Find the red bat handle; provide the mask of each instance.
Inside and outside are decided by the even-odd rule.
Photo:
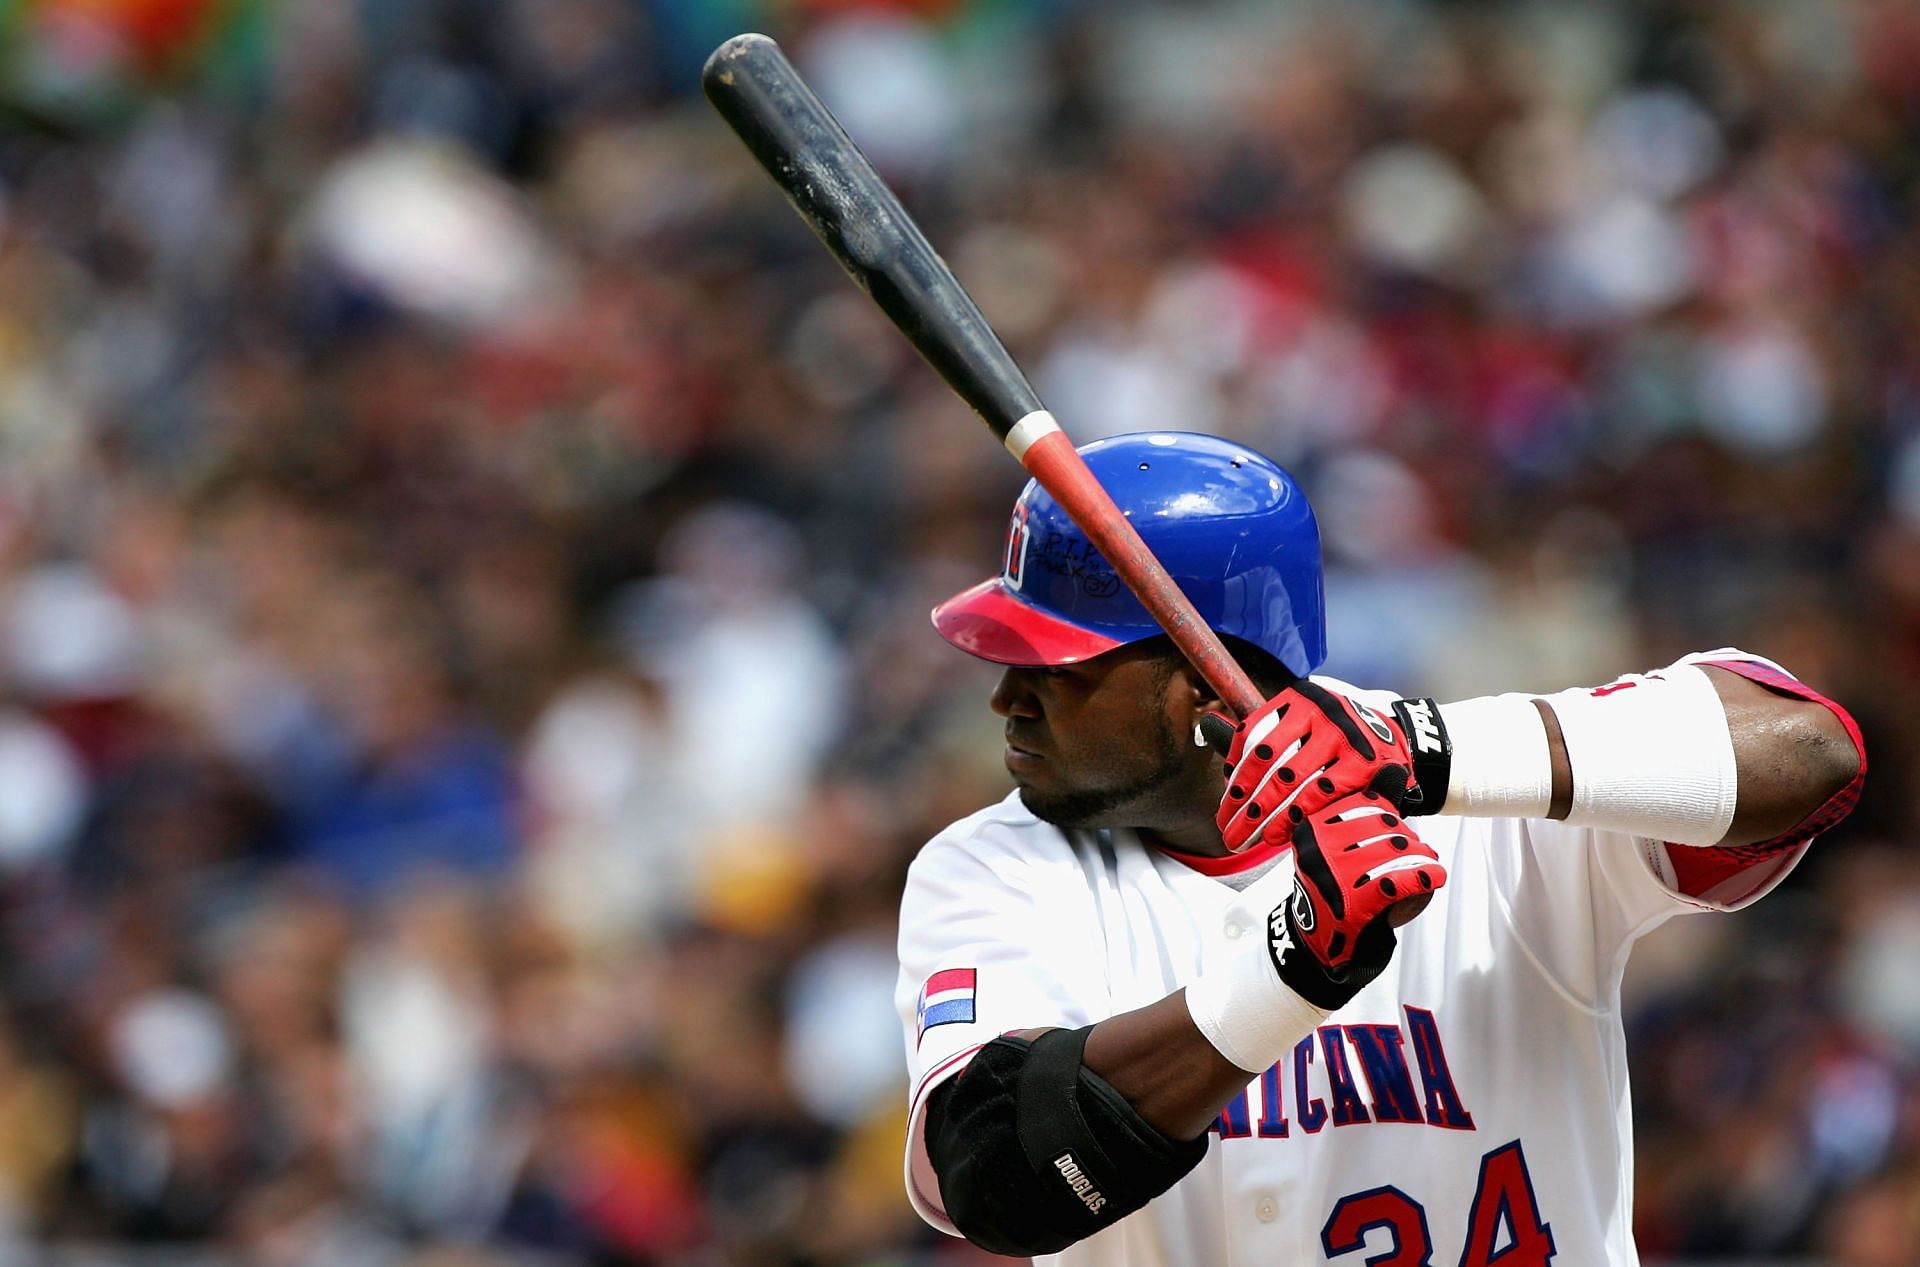
[[[1040,413],[1023,420],[1008,433],[1006,444],[1032,476],[1066,509],[1111,566],[1236,717],[1244,719],[1265,703],[1265,698],[1153,554],[1049,414]]]

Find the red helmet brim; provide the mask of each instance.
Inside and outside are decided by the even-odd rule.
[[[998,577],[971,587],[936,607],[931,614],[935,627],[948,642],[967,653],[992,662],[1018,666],[1054,666],[1078,663],[1123,645],[1122,641],[1061,619],[1027,604],[1008,591]]]

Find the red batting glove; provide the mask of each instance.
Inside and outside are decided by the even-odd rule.
[[[1295,892],[1271,918],[1276,925],[1284,919],[1285,941],[1276,942],[1275,957],[1282,979],[1305,999],[1329,1010],[1337,1009],[1384,968],[1395,946],[1393,907],[1413,899],[1423,908],[1427,897],[1444,886],[1448,875],[1434,851],[1407,826],[1386,799],[1365,791],[1339,800],[1311,816],[1292,806],[1281,818],[1290,822],[1296,862]],[[1277,939],[1282,930],[1276,927],[1269,931]]]
[[[1310,818],[1337,799],[1362,791],[1376,791],[1399,810],[1414,787],[1412,755],[1405,737],[1391,721],[1361,703],[1302,679],[1267,702],[1238,726],[1226,755],[1228,784],[1215,819],[1230,852],[1240,852],[1251,846],[1275,815],[1294,808]]]

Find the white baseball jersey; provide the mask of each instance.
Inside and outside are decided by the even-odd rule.
[[[1042,1262],[1107,1267],[1484,1264],[1634,1264],[1630,1104],[1619,995],[1627,952],[1636,938],[1682,910],[1743,907],[1773,886],[1804,853],[1806,841],[1702,871],[1683,858],[1684,847],[1541,820],[1430,817],[1415,824],[1449,870],[1449,881],[1422,915],[1399,931],[1398,949],[1383,973],[1223,1111],[1201,1165],[1140,1212]],[[1267,915],[1292,889],[1291,851],[1198,862],[1156,850],[1128,831],[1066,832],[1037,820],[1014,795],[942,831],[914,861],[902,901],[897,998],[912,1079],[905,1181],[914,1207],[929,1223],[951,1233],[923,1139],[927,1096],[991,1039],[1019,1028],[1077,1027],[1156,1002],[1262,934]],[[1813,696],[1774,666],[1734,651],[1701,655],[1784,691]],[[1383,709],[1394,696],[1315,679]],[[1268,868],[1242,890],[1246,867]]]

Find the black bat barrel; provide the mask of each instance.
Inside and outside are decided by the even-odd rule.
[[[933,367],[1002,439],[1020,419],[1042,408],[1038,396],[957,279],[833,115],[803,81],[777,44],[765,35],[743,34],[727,41],[708,60],[701,79],[708,98],[849,273],[893,321]]]

